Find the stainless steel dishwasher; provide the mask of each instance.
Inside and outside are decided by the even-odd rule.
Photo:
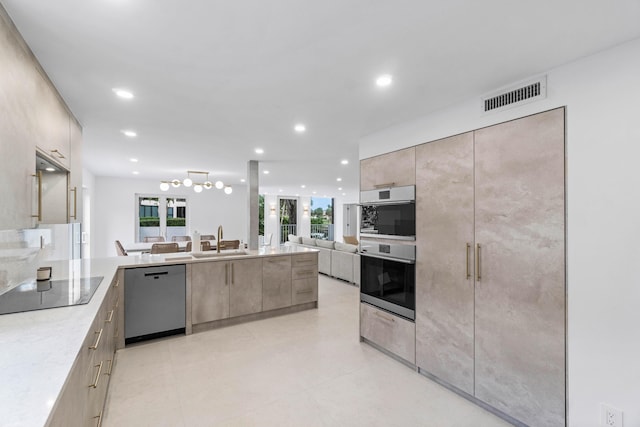
[[[125,277],[124,291],[125,299],[125,343],[127,344],[143,340],[181,333],[185,333],[186,317],[186,270],[185,265],[172,265],[166,266],[136,268],[125,270]]]

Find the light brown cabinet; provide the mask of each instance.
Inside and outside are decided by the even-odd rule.
[[[230,317],[240,316],[255,313],[262,311],[262,259],[257,258],[255,259],[246,259],[234,261],[229,261],[230,269],[230,296],[229,313]]]
[[[291,272],[292,284],[292,305],[305,304],[303,303],[313,302],[318,300],[318,253],[296,255],[292,256],[292,268]]]
[[[286,307],[290,306],[292,302],[292,280],[291,271],[292,267],[291,256],[287,255],[286,256],[270,257],[264,259],[263,264],[263,298],[262,307],[264,311]]]
[[[118,337],[117,335],[121,321],[119,317],[119,277],[117,274],[109,287],[108,291],[77,356],[65,385],[48,421],[46,426],[55,427],[95,426],[101,423],[105,401],[114,360]]]
[[[82,173],[82,129],[72,116],[69,117],[70,139],[70,163],[69,186],[69,222],[83,222],[83,197],[82,190],[83,186]]]
[[[360,303],[360,336],[372,342],[407,361],[413,364],[415,363],[416,340],[415,339],[415,323],[391,314],[365,303]]]
[[[417,150],[417,200],[416,365],[527,425],[565,425],[565,278],[564,109],[560,108],[421,146]]]
[[[415,146],[408,148],[366,159],[360,161],[360,190],[363,191],[386,187],[391,187],[411,185],[415,185]]]
[[[228,318],[229,314],[230,288],[229,290],[229,262],[213,262],[199,263],[195,263],[190,266],[191,270],[191,291],[192,323],[197,324]]]

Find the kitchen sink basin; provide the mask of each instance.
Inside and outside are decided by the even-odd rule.
[[[215,250],[199,252],[191,252],[191,256],[198,259],[205,258],[214,258],[236,256],[240,256],[247,255],[250,253],[240,249],[235,250],[223,250],[219,253]]]

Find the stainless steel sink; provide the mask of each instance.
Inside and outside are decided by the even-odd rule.
[[[203,258],[216,258],[223,257],[238,256],[249,255],[249,253],[241,249],[235,250],[222,250],[219,254],[215,250],[200,252],[191,252],[191,256],[198,259]]]

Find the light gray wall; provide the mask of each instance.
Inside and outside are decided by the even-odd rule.
[[[182,187],[163,192],[159,188],[160,180],[150,180],[104,177],[96,177],[92,195],[93,199],[92,230],[92,259],[116,255],[114,241],[119,240],[124,244],[135,241],[135,222],[137,215],[136,194],[154,194],[184,196],[188,199],[187,214],[190,223],[189,234],[196,230],[201,234],[216,234],[218,225],[223,225],[225,240],[246,240],[247,222],[246,202],[247,192],[245,186],[234,186],[232,195],[226,195],[222,190],[210,189],[198,194],[191,188]]]
[[[568,352],[568,418],[570,427],[595,427],[599,425],[599,403],[605,402],[623,410],[625,425],[640,426],[640,370],[638,364],[640,349],[637,328],[640,323],[640,280],[638,240],[640,233],[640,169],[637,162],[640,157],[640,128],[638,101],[640,97],[640,38],[549,71],[547,99],[494,114],[482,115],[479,97],[408,123],[402,124],[363,138],[360,144],[360,159],[479,128],[561,106],[567,106],[567,228]]]

